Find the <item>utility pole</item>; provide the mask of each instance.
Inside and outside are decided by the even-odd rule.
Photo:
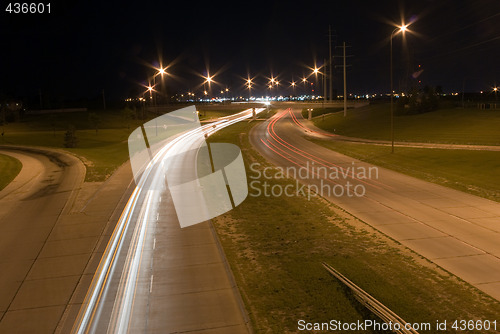
[[[333,95],[332,76],[332,65],[333,67],[332,60],[332,43],[331,38],[332,40],[331,31],[331,25],[329,25],[329,69],[329,95],[330,101],[331,103],[333,99]]]
[[[343,43],[343,72],[344,90],[344,117],[346,117],[347,111],[347,96],[346,77],[346,45],[344,41]]]
[[[342,47],[343,51],[342,49],[343,64],[338,66],[343,68],[343,74],[344,94],[343,92],[344,100],[344,117],[346,117],[347,113],[347,97],[348,99],[347,92],[347,67],[352,65],[347,65],[346,63],[346,59],[348,56],[346,55],[346,51],[347,47],[348,47],[344,41],[341,47],[340,45],[339,48]],[[353,55],[349,55],[350,58]]]
[[[106,110],[105,94],[104,88],[103,90],[102,88],[102,93],[103,105],[103,109]]]
[[[324,87],[324,96],[323,101],[325,104],[327,97],[327,84],[326,69],[325,69],[323,77]],[[324,63],[326,66],[326,59],[324,59]]]

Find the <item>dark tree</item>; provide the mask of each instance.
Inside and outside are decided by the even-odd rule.
[[[69,125],[68,130],[65,132],[64,137],[64,147],[69,148],[73,148],[77,146],[78,140],[76,136],[76,130],[74,126],[73,125]]]
[[[100,116],[95,113],[89,113],[89,114],[88,118],[91,125],[95,130],[97,135],[99,127],[101,121]]]

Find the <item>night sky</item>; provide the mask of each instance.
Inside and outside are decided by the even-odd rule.
[[[308,75],[315,62],[320,66],[328,55],[328,25],[332,26],[335,56],[341,55],[342,41],[348,44],[348,91],[357,94],[389,92],[389,36],[394,28],[391,24],[412,22],[409,28],[415,32],[394,37],[394,86],[403,88],[420,64],[424,70],[418,78],[422,85],[442,86],[445,92],[461,92],[465,82],[465,91],[490,90],[500,78],[500,0],[464,1],[459,0],[379,1],[305,1],[257,1],[235,2],[211,1],[90,1],[51,3],[52,14],[8,14],[3,9],[0,15],[1,45],[1,74],[0,89],[3,96],[20,98],[37,95],[39,91],[66,99],[98,97],[103,88],[111,98],[120,99],[140,94],[148,77],[154,73],[150,66],[169,65],[167,83],[172,92],[183,92],[199,88],[204,79],[196,74],[205,75],[208,66],[216,81],[236,93],[243,85],[247,73],[256,78],[255,92],[264,91],[265,78],[274,75],[284,83]],[[334,86],[341,92],[341,67],[334,70]],[[335,65],[340,65],[343,61],[336,56]],[[285,84],[282,93],[290,93]]]

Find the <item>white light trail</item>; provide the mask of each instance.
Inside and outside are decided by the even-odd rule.
[[[159,204],[162,200],[161,191],[149,189],[146,184],[164,185],[164,174],[170,163],[169,158],[180,152],[186,152],[186,147],[191,148],[199,147],[204,143],[204,139],[219,130],[253,116],[252,109],[248,109],[234,115],[224,117],[182,134],[165,145],[150,161],[125,207],[110,239],[92,282],[72,332],[80,334],[97,332],[104,325],[99,323],[103,310],[103,306],[113,283],[112,276],[120,275],[118,291],[113,302],[113,309],[107,329],[107,333],[127,333],[133,313],[134,301],[138,276],[144,254],[143,250],[148,237],[148,221],[157,213],[157,221],[159,216],[158,209]],[[118,270],[116,258],[127,251],[126,261],[122,271]],[[134,229],[131,241],[127,246],[124,239],[131,227]],[[134,212],[140,208],[138,219],[132,220]],[[254,113],[258,114],[266,108],[256,108]],[[152,289],[153,277],[151,276],[150,292]],[[153,249],[156,245],[156,241],[153,237]]]

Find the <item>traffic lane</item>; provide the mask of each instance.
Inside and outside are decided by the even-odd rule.
[[[31,167],[27,165],[22,167],[32,169],[31,176],[26,178],[27,182],[19,185],[21,190],[11,190],[12,198],[8,195],[0,199],[0,206],[6,208],[0,221],[0,265],[2,269],[0,273],[0,311],[4,313],[0,322],[0,330],[13,312],[19,316],[25,309],[30,308],[33,317],[33,305],[40,305],[49,302],[54,293],[49,292],[58,286],[56,285],[37,290],[38,294],[26,299],[26,293],[33,285],[26,280],[33,268],[37,268],[36,263],[40,252],[61,213],[70,210],[70,205],[66,205],[76,196],[75,186],[78,189],[84,177],[85,167],[75,158],[56,151],[31,148],[17,148],[9,147],[7,150],[26,157],[25,161],[29,162],[38,161]],[[45,317],[57,316],[58,310],[53,310]]]
[[[22,168],[18,175],[0,192],[0,202],[4,199],[9,202],[18,201],[28,196],[33,189],[38,183],[37,178],[42,177],[45,170],[44,164],[36,157],[29,153],[22,153],[12,150],[4,149],[0,148],[0,153],[10,156],[20,161],[22,165]],[[9,205],[2,205],[0,208],[0,219],[2,214],[13,208]]]
[[[148,332],[160,333],[215,330],[219,332],[248,333],[243,306],[236,287],[233,281],[223,254],[219,247],[210,221],[183,228],[180,227],[169,191],[165,190],[162,194],[161,204],[158,208],[157,221],[154,227],[154,237],[152,245],[151,277],[145,276],[142,282],[149,283],[149,287]],[[191,181],[197,177],[197,150],[203,142],[204,136],[196,133],[181,150],[188,154],[176,155],[168,163],[169,179],[182,180],[186,181],[186,174]],[[193,206],[193,210],[201,209]],[[143,292],[148,289],[143,287]]]

